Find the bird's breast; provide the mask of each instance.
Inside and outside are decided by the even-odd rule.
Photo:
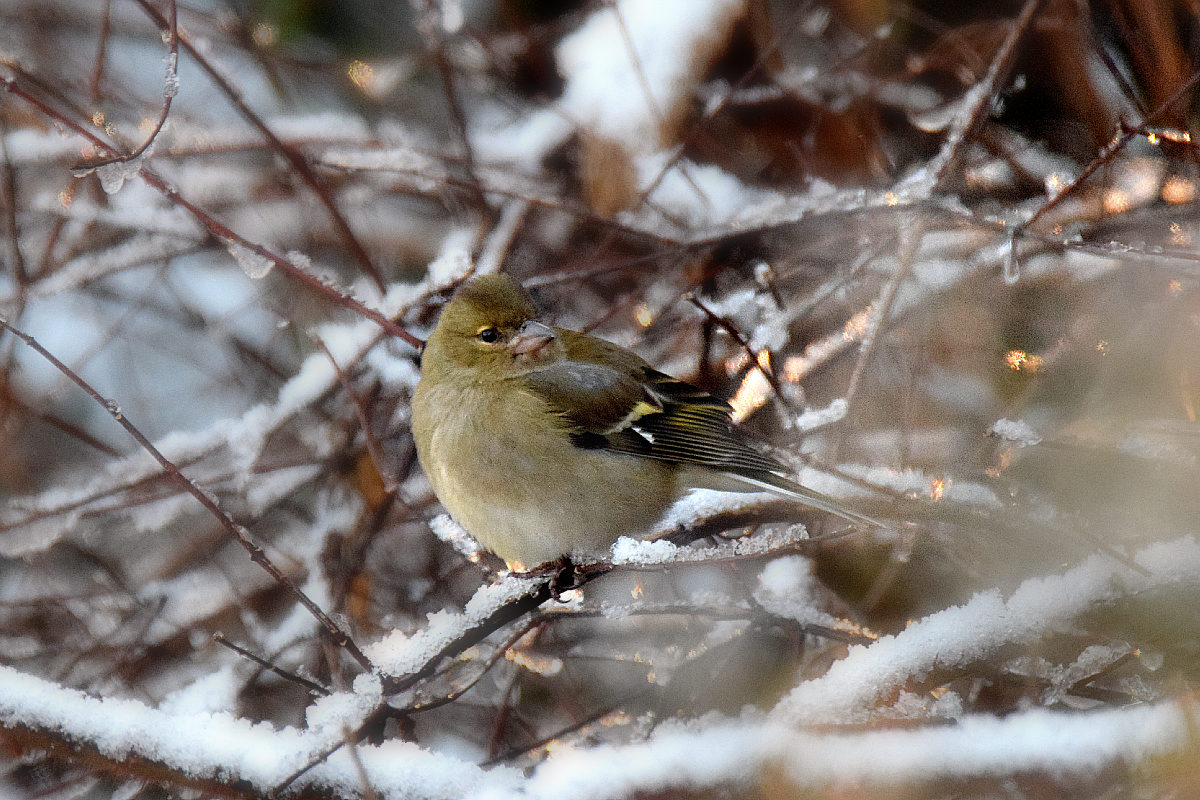
[[[581,449],[572,444],[566,424],[539,398],[526,392],[498,393],[472,388],[431,387],[414,397],[413,427],[421,462],[442,504],[477,540],[507,561],[532,566],[567,553],[606,547],[620,535],[638,533],[656,521],[678,493],[674,470],[665,464],[616,453]]]

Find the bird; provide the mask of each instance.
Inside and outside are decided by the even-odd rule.
[[[532,298],[515,279],[499,272],[465,281],[445,305],[421,355],[421,376],[411,399],[411,428],[418,458],[442,506],[477,542],[503,559],[511,570],[524,570],[561,559],[601,553],[621,536],[645,533],[690,488],[771,492],[862,525],[876,527],[882,524],[784,476],[784,465],[750,445],[732,424],[730,404],[695,386],[657,370],[635,353],[610,341],[542,323]]]

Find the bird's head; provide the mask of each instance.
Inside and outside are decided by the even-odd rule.
[[[451,366],[476,370],[482,378],[489,376],[501,378],[526,372],[561,355],[563,346],[553,329],[537,320],[537,309],[528,293],[513,278],[500,274],[491,274],[476,278],[462,285],[444,309],[426,348],[427,360],[433,348],[434,359]]]

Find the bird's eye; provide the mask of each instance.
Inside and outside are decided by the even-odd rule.
[[[500,338],[500,333],[496,328],[491,327],[483,330],[476,334],[477,338],[481,341],[488,344],[497,342]]]

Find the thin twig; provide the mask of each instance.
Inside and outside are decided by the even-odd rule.
[[[424,10],[417,10],[417,26],[433,59],[441,81],[444,95],[452,119],[454,131],[463,155],[463,165],[467,175],[466,189],[471,192],[473,201],[480,212],[490,215],[490,208],[477,174],[474,152],[470,140],[466,116],[457,95],[455,75],[446,53],[443,33],[440,21],[441,7],[435,0],[424,0]]]
[[[164,127],[169,116],[173,101],[178,89],[178,37],[176,0],[168,0],[169,13],[167,30],[168,44],[167,68],[163,92],[163,102],[158,119],[154,127],[141,146],[131,153],[118,155],[88,165],[98,168],[108,164],[133,162],[145,154],[154,143]]]
[[[313,336],[314,341],[325,354],[336,374],[339,382],[350,399],[364,436],[367,451],[379,475],[383,481],[385,491],[389,494],[395,494],[397,487],[395,481],[389,477],[385,467],[385,460],[378,439],[374,434],[364,403],[355,390],[348,377],[324,341],[318,336]]]
[[[245,528],[234,521],[218,503],[183,474],[175,464],[164,456],[144,434],[127,419],[116,401],[105,398],[85,380],[47,350],[30,335],[9,325],[5,320],[0,319],[0,327],[7,330],[44,358],[105,409],[113,418],[139,445],[157,461],[165,474],[199,502],[219,521],[221,525],[248,553],[252,561],[265,571],[282,586],[313,616],[336,645],[344,649],[364,670],[371,671],[373,666],[354,641],[287,576],[278,569],[260,546],[251,540]]]
[[[0,179],[5,196],[5,219],[10,247],[13,275],[19,292],[22,296],[29,279],[21,246],[20,229],[17,218],[18,201],[16,175],[12,165],[7,145],[8,127],[6,118],[0,116]]]
[[[966,144],[972,140],[976,131],[988,117],[994,99],[1016,63],[1017,46],[1032,25],[1037,14],[1045,4],[1047,0],[1027,0],[1022,10],[989,66],[988,71],[981,82],[970,89],[969,93],[974,93],[973,101],[966,113],[956,115],[947,130],[942,148],[929,164],[935,168],[935,186],[941,187],[958,164]]]
[[[401,676],[385,676],[383,682],[385,694],[395,694],[411,688],[426,678],[434,674],[444,659],[452,658],[485,639],[499,629],[519,619],[553,597],[552,576],[547,575],[544,580],[540,581],[524,594],[506,603],[478,622],[429,657],[423,665],[411,673]],[[580,585],[598,577],[600,573],[581,576]]]
[[[270,262],[297,281],[340,306],[356,312],[374,322],[390,334],[402,339],[415,348],[423,348],[423,342],[388,318],[268,249],[247,239],[236,233],[186,198],[171,184],[148,167],[142,167],[137,174],[172,203],[181,207],[194,216],[209,233],[224,242],[235,244]],[[54,109],[27,91],[13,80],[6,77],[0,77],[6,90],[28,102],[48,117],[59,122],[106,152],[120,153],[115,146],[105,142],[88,130]]]
[[[185,36],[179,36],[178,41],[227,98],[239,114],[265,138],[272,148],[288,162],[325,208],[341,239],[361,268],[382,291],[386,289],[386,283],[365,249],[334,202],[327,189],[319,179],[301,154],[284,143],[258,115],[252,110],[238,91]],[[134,0],[161,29],[167,29],[168,23],[148,0]]]
[[[435,700],[420,703],[401,709],[404,713],[414,714],[435,709],[455,701],[473,688],[514,645],[531,631],[546,623],[546,619],[532,619],[520,627],[494,650],[477,674],[469,681]]]
[[[743,88],[755,77],[770,58],[774,56],[784,41],[799,25],[806,16],[806,9],[802,6],[795,8],[789,23],[759,55],[752,66],[733,84],[720,100],[709,109],[691,127],[651,182],[640,193],[638,203],[640,207],[665,179],[671,168],[675,166],[704,130],[706,125],[726,108],[739,90]]]
[[[231,650],[246,659],[290,682],[300,685],[312,693],[321,696],[328,696],[331,692],[321,685],[299,675],[285,670],[268,660],[261,657],[233,642],[220,633],[213,633],[212,640]]]
[[[112,0],[104,0],[104,10],[101,17],[97,51],[89,85],[89,95],[94,103],[100,99],[101,85],[106,65],[107,48],[111,33],[111,12]]]
[[[783,403],[788,404],[781,385],[769,364],[760,363],[759,354],[754,352],[747,339],[731,320],[715,313],[702,302],[693,292],[689,292],[683,298],[702,312],[713,323],[730,335],[749,357],[752,367],[758,369],[768,382],[777,398]]]
[[[859,353],[845,393],[846,417],[851,418],[850,411],[857,397],[866,369],[872,360],[883,332],[890,322],[891,312],[900,288],[911,273],[924,234],[925,222],[920,218],[909,223],[907,216],[901,218],[901,240],[897,258],[899,263],[896,272],[890,277],[873,303]],[[837,461],[836,455],[844,438],[845,427],[842,435],[834,445],[831,460]]]
[[[640,57],[637,52],[633,38],[619,6],[614,0],[608,0],[608,5],[616,19],[619,32],[642,93],[658,127],[664,130],[666,123],[666,114],[654,96],[651,85],[647,77]],[[705,207],[711,207],[711,200],[687,169],[681,169],[680,173],[684,180],[690,185]],[[638,205],[646,203],[653,189],[641,192]],[[668,168],[664,168],[659,175],[665,175]],[[663,213],[662,209],[656,209]]]
[[[1101,149],[1095,158],[1082,170],[1078,176],[1044,204],[1027,220],[1013,229],[1012,236],[1016,237],[1032,226],[1048,212],[1077,190],[1090,176],[1110,161],[1113,156],[1136,138],[1145,135],[1145,126],[1151,124],[1185,96],[1200,80],[1200,70],[1197,70],[1176,92],[1148,115],[1138,127],[1122,126],[1123,132],[1118,134],[1111,142]]]
[[[531,744],[520,748],[511,749],[488,759],[481,765],[486,767],[511,761],[536,750],[551,742],[578,731],[654,691],[654,686],[647,686],[623,698],[619,701],[601,709],[576,722],[557,730],[553,733],[543,737]]]

